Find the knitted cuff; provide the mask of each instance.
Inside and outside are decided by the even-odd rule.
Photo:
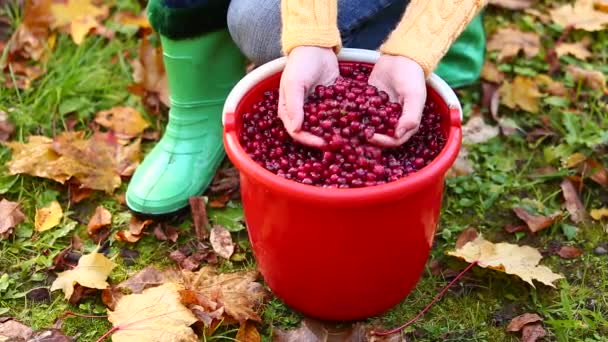
[[[194,38],[210,32],[216,31],[227,27],[227,16],[229,0],[214,0],[196,1],[194,7],[183,7],[167,6],[163,0],[150,0],[147,9],[148,18],[153,28],[160,34],[170,39],[176,40]]]

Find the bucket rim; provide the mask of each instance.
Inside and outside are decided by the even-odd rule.
[[[255,86],[262,81],[282,71],[286,63],[286,57],[281,57],[258,67],[241,79],[232,90],[226,100],[222,115],[222,123],[224,127],[223,139],[227,155],[231,161],[240,172],[260,183],[293,199],[299,199],[305,202],[336,206],[354,206],[372,203],[376,204],[391,201],[419,191],[439,181],[443,182],[445,174],[454,162],[460,150],[462,142],[462,107],[455,93],[444,80],[434,73],[427,78],[427,85],[431,87],[447,105],[449,113],[449,127],[445,146],[433,161],[420,170],[396,181],[370,187],[341,189],[312,186],[286,179],[276,175],[257,163],[248,155],[240,144],[237,134],[235,113],[242,98]],[[381,54],[375,51],[362,49],[344,48],[338,55],[338,61],[343,62],[354,62],[375,64]]]

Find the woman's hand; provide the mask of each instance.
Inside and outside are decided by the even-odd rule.
[[[374,67],[369,79],[370,84],[387,93],[391,101],[396,102],[402,105],[403,112],[395,129],[395,137],[380,134],[376,134],[369,140],[373,143],[385,147],[396,147],[401,145],[408,141],[418,131],[427,95],[424,71],[418,63],[406,57],[389,55],[382,55]]]
[[[303,109],[305,97],[318,85],[331,85],[339,75],[339,70],[337,57],[333,49],[309,46],[300,46],[292,50],[287,58],[286,66],[282,74],[280,85],[278,115],[290,136],[296,141],[304,145],[316,147],[321,147],[326,143],[322,138],[301,130],[304,119]]]

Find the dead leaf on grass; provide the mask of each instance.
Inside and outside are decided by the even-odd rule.
[[[509,332],[516,332],[521,331],[524,326],[531,323],[542,322],[543,320],[538,314],[534,313],[526,313],[515,317],[514,317],[508,325],[506,329]]]
[[[501,103],[506,106],[512,109],[520,108],[521,109],[533,113],[538,113],[539,109],[539,100],[542,95],[539,90],[537,82],[531,78],[517,75],[511,83],[507,81],[503,83],[499,91],[501,95]]]
[[[475,228],[471,227],[470,227],[466,229],[459,235],[455,245],[456,249],[460,249],[461,248],[467,243],[476,239],[479,234]]]
[[[573,43],[562,43],[557,45],[555,49],[558,57],[561,57],[565,55],[571,55],[577,58],[582,60],[586,60],[591,57],[592,57],[592,53],[588,49],[590,42],[589,38],[579,42]]]
[[[107,128],[113,131],[119,139],[129,139],[134,138],[142,134],[146,128],[150,126],[148,122],[143,117],[139,111],[131,107],[118,106],[107,110],[101,111],[96,114],[95,122],[106,128]]]
[[[149,41],[150,36],[146,36],[141,39],[139,50],[139,58],[131,62],[133,69],[133,77],[135,84],[130,87],[131,92],[143,97],[150,93],[157,97],[165,106],[170,107],[169,97],[168,80],[164,66],[161,47],[154,47]]]
[[[604,208],[596,209],[592,209],[590,213],[590,214],[593,219],[599,221],[603,219],[604,218],[608,218],[608,207]]]
[[[26,1],[21,24],[15,31],[10,40],[9,62],[18,59],[38,61],[44,59],[44,57],[50,49],[46,49],[55,44],[49,40],[49,27],[53,21],[53,17],[51,13],[51,0],[39,0],[35,1]]]
[[[100,205],[100,206],[96,207],[95,211],[92,217],[91,217],[87,226],[87,231],[89,235],[92,235],[100,229],[104,228],[112,224],[112,215],[109,210],[104,207]]]
[[[129,289],[133,293],[140,293],[144,290],[148,288],[157,286],[162,284],[167,281],[167,274],[151,266],[148,266],[119,284],[118,283],[117,288],[125,289]]]
[[[524,32],[520,30],[511,28],[502,28],[489,38],[487,45],[488,51],[499,51],[498,59],[501,61],[518,55],[519,51],[523,51],[526,57],[531,58],[535,56],[539,53],[541,45],[539,33],[531,32]]]
[[[315,342],[326,341],[338,341],[361,342],[369,341],[366,329],[362,323],[358,323],[340,327],[335,324],[324,322],[309,318],[304,318],[301,322],[298,328],[289,330],[273,329],[272,342],[284,342],[307,341]]]
[[[0,111],[0,142],[3,142],[9,140],[12,136],[15,130],[15,125],[11,122],[7,113],[1,110]]]
[[[538,84],[540,91],[556,96],[565,96],[568,94],[568,90],[563,83],[559,82],[547,75],[543,74],[538,74],[535,78],[535,80]]]
[[[234,244],[231,237],[230,232],[225,228],[219,225],[215,225],[211,231],[209,240],[212,246],[214,251],[220,256],[226,259],[230,258],[234,252]]]
[[[582,223],[588,221],[588,215],[586,210],[579,196],[578,192],[570,180],[564,179],[561,184],[562,191],[565,201],[565,206],[570,215],[571,220],[575,223]]]
[[[107,5],[97,6],[89,0],[68,0],[64,2],[54,2],[51,6],[51,10],[54,19],[51,25],[52,29],[62,28],[66,28],[69,32],[75,44],[80,45],[88,34],[92,29],[101,28],[101,31],[108,30],[103,27],[100,21],[108,17],[109,13],[109,8]]]
[[[515,10],[520,10],[528,8],[532,6],[536,0],[489,0],[489,4],[500,7]]]
[[[137,27],[141,29],[151,30],[152,28],[145,11],[141,11],[143,12],[138,15],[128,12],[119,12],[114,15],[114,20],[124,26],[133,26]]]
[[[119,241],[131,243],[135,243],[139,241],[143,236],[141,235],[135,235],[130,232],[131,231],[125,230],[124,230],[117,232],[115,235],[115,239]]]
[[[24,214],[21,210],[20,204],[16,202],[12,202],[5,199],[0,200],[0,240],[8,238],[12,234],[15,227],[19,224],[23,222],[26,218]]]
[[[116,286],[112,285],[111,286],[101,291],[101,299],[104,304],[108,308],[111,310],[115,310],[116,305],[124,295],[122,293]]]
[[[594,4],[594,0],[576,0],[575,4],[566,4],[550,10],[550,15],[553,22],[564,28],[571,26],[577,29],[588,31],[599,31],[605,29],[608,22],[608,13],[603,12],[595,8]]]
[[[583,254],[583,252],[581,249],[571,246],[562,246],[557,253],[561,258],[566,259],[572,259],[577,258]]]
[[[29,327],[11,317],[0,317],[0,341],[27,341],[33,332],[33,330]]]
[[[449,178],[463,176],[471,174],[474,172],[473,164],[468,158],[469,153],[465,146],[461,146],[459,153],[454,163],[451,168],[450,168],[445,176]]]
[[[462,126],[463,144],[476,144],[485,142],[499,135],[499,128],[495,126],[491,126],[485,123],[485,121],[481,115],[475,115],[470,118],[466,124]]]
[[[206,205],[205,201],[202,197],[198,196],[189,198],[189,202],[191,209],[191,213],[195,230],[195,234],[199,241],[203,241],[209,236],[209,232],[207,228],[209,225],[208,218],[206,210]]]
[[[60,223],[63,216],[63,211],[60,205],[57,201],[52,201],[47,207],[41,208],[36,208],[35,221],[35,230],[41,232],[51,229],[55,227]]]
[[[129,232],[134,235],[140,235],[142,234],[144,229],[154,222],[154,221],[150,219],[142,220],[136,216],[133,215],[130,220],[129,225]]]
[[[549,268],[538,264],[542,258],[542,256],[539,251],[529,246],[520,246],[503,242],[495,244],[487,240],[480,234],[476,239],[468,243],[460,249],[448,252],[448,255],[454,256],[463,259],[468,262],[477,262],[480,267],[489,268],[517,276],[534,287],[533,279],[549,286],[554,287],[553,281],[564,278],[562,275],[553,273]]]
[[[568,65],[566,68],[567,72],[571,75],[576,82],[583,82],[587,86],[592,89],[603,91],[606,91],[606,78],[604,74],[600,71],[596,70],[589,70],[578,67],[574,65]]]
[[[85,287],[95,289],[106,289],[109,285],[106,280],[108,276],[116,265],[102,254],[94,252],[84,255],[79,260],[77,266],[73,269],[58,273],[58,276],[52,284],[50,292],[61,289],[64,293],[66,299],[70,299],[74,290],[74,285],[79,284]]]
[[[513,209],[516,215],[527,224],[531,232],[536,233],[551,226],[554,222],[561,218],[562,213],[558,211],[548,216],[539,215],[533,214],[529,212],[526,209],[519,207]]]
[[[247,321],[241,325],[238,331],[236,336],[236,340],[240,342],[261,342],[261,337],[254,323],[250,322],[251,321]]]
[[[504,79],[505,75],[501,72],[495,64],[491,62],[486,60],[483,66],[481,74],[482,79],[483,79],[490,82],[501,84]]]
[[[115,311],[108,310],[108,319],[114,327],[119,327],[111,339],[115,342],[150,341],[196,342],[200,340],[190,326],[198,320],[181,302],[179,292],[182,286],[172,283],[166,283],[162,285],[144,290],[141,294],[132,294],[123,296],[116,305]]]

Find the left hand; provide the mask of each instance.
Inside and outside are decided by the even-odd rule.
[[[389,95],[390,101],[402,104],[403,112],[395,129],[395,137],[391,137],[386,135],[376,133],[370,140],[373,143],[385,147],[396,147],[401,145],[408,141],[418,131],[427,96],[426,81],[423,69],[418,63],[406,57],[390,55],[382,55],[375,65],[369,78],[369,83]]]

